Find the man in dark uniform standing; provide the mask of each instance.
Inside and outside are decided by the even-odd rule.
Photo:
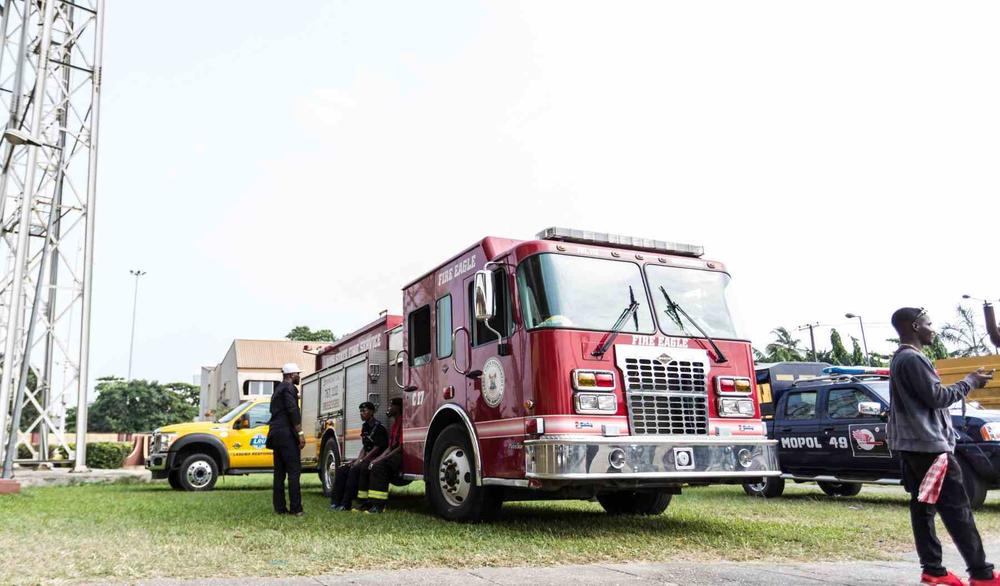
[[[301,429],[301,416],[298,393],[296,386],[300,381],[300,368],[294,363],[287,363],[282,367],[283,379],[273,393],[270,405],[270,423],[266,446],[274,452],[272,498],[275,514],[291,514],[297,516],[303,515],[300,485],[301,463],[301,449],[304,445],[304,435]],[[286,508],[284,483],[286,474],[288,478],[289,507]]]
[[[369,513],[383,513],[388,497],[388,489],[390,481],[399,475],[402,464],[402,398],[396,397],[391,400],[387,415],[394,420],[390,432],[390,441],[388,450],[373,460],[369,466],[370,471],[368,491],[368,496],[371,506],[368,510]]]
[[[374,417],[376,407],[373,403],[366,401],[359,405],[360,416],[363,421],[361,436],[363,444],[362,451],[357,459],[342,465],[337,469],[333,494],[331,498],[331,509],[336,510],[349,511],[352,507],[352,501],[368,498],[367,492],[369,464],[388,447],[388,433],[380,421]],[[359,485],[363,485],[365,490],[359,490]]]

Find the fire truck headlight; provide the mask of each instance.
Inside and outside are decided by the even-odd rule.
[[[752,417],[754,414],[754,407],[752,399],[737,399],[723,398],[719,400],[719,416],[724,417]]]
[[[575,405],[577,413],[585,414],[590,413],[615,413],[617,410],[617,401],[615,395],[603,393],[577,393],[575,396]]]

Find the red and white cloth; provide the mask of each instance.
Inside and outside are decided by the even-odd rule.
[[[948,454],[943,453],[936,458],[928,470],[921,482],[918,494],[918,501],[923,503],[934,504],[936,503],[940,494],[942,485],[948,469]]]

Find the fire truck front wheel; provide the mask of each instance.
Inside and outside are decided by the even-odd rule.
[[[597,494],[597,499],[608,514],[615,515],[658,515],[664,512],[671,502],[672,494],[668,493],[654,492],[619,491],[617,492]]]
[[[743,484],[743,488],[746,494],[753,497],[770,498],[780,497],[783,493],[785,486],[785,480],[780,477],[767,477],[761,479],[759,482]]]
[[[498,516],[502,505],[502,496],[496,487],[477,485],[475,481],[476,476],[475,461],[470,441],[462,425],[452,424],[444,429],[434,442],[429,463],[426,486],[428,497],[432,507],[439,516],[452,521],[467,522],[475,522],[494,519]]]

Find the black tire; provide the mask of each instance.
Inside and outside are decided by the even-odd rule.
[[[963,483],[971,505],[972,509],[978,509],[982,507],[985,501],[987,494],[987,487],[982,477],[977,474],[969,463],[964,458],[958,458],[961,468]]]
[[[862,488],[862,484],[858,483],[840,483],[819,481],[817,483],[823,492],[830,496],[839,497],[849,497],[859,494]]]
[[[671,502],[672,494],[660,492],[617,491],[617,492],[597,494],[597,500],[609,515],[645,515],[649,516],[658,515],[664,512]]]
[[[184,490],[180,483],[178,471],[171,471],[167,477],[169,484],[173,489],[178,490]]]
[[[766,498],[773,498],[780,497],[783,493],[785,486],[785,480],[780,477],[767,477],[756,483],[745,483],[742,485],[746,494],[753,497]]]
[[[476,522],[494,519],[499,516],[502,505],[502,494],[498,487],[476,485],[475,479],[476,474],[474,453],[469,439],[463,425],[453,424],[444,429],[436,439],[433,445],[426,474],[426,490],[432,509],[440,516],[450,521],[465,522]]]
[[[336,469],[340,464],[339,450],[334,438],[329,438],[323,445],[318,472],[322,487],[323,495],[328,498],[332,497]],[[332,469],[329,467],[332,463]]]
[[[212,457],[202,453],[193,453],[185,457],[177,471],[178,481],[182,489],[186,491],[208,491],[213,489],[219,475],[218,465]]]

